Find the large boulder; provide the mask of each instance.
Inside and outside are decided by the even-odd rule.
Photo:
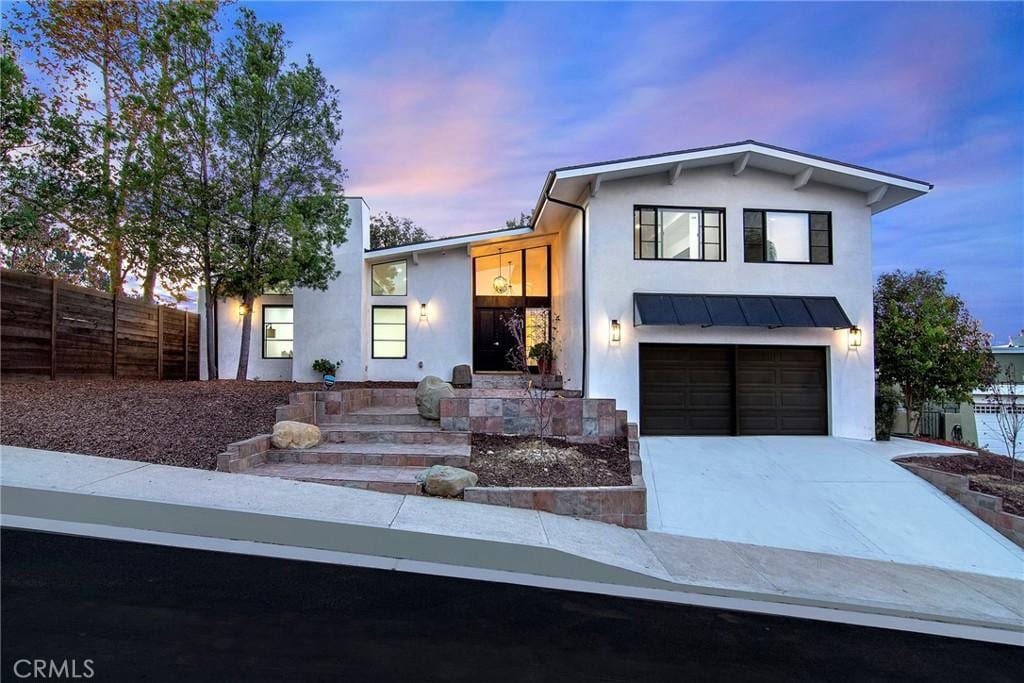
[[[455,467],[443,465],[434,465],[417,474],[417,480],[422,483],[425,493],[435,496],[452,497],[460,495],[466,487],[475,486],[478,481],[478,476],[470,471]]]
[[[271,440],[274,447],[280,449],[298,449],[311,448],[319,444],[321,439],[321,430],[315,425],[294,421],[280,421],[275,424]]]
[[[440,420],[440,410],[439,405],[441,398],[455,398],[455,393],[451,384],[436,376],[426,376],[418,385],[415,392],[415,401],[419,414],[426,419]]]
[[[472,371],[470,366],[465,364],[461,364],[454,367],[452,373],[452,385],[459,387],[472,387]]]

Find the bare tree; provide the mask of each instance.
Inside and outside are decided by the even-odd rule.
[[[516,310],[505,318],[506,329],[517,342],[507,353],[506,357],[512,367],[523,374],[523,387],[525,402],[529,415],[537,419],[537,433],[542,436],[551,436],[555,404],[559,397],[555,392],[547,388],[551,383],[554,361],[560,348],[558,334],[559,317],[546,310],[535,313],[532,321]],[[529,358],[537,359],[539,374],[531,374]],[[538,339],[533,326],[543,328],[542,340],[531,343],[531,338]]]
[[[996,422],[1008,456],[1011,460],[1011,469],[1010,478],[1012,482],[1015,477],[1018,441],[1024,431],[1024,395],[1017,384],[1016,369],[1012,362],[990,384],[987,392],[990,397],[991,404],[995,409]]]

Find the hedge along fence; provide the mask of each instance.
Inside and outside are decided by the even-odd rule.
[[[53,279],[3,269],[0,273],[0,375],[3,381],[74,379],[157,379],[195,380],[199,379],[199,355],[200,323],[198,315],[169,307],[149,304],[99,291],[75,286]]]

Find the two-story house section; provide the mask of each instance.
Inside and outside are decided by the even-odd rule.
[[[290,319],[288,348],[263,338],[252,343],[272,352],[250,360],[250,376],[314,381],[313,358],[342,358],[342,380],[418,380],[428,373],[448,378],[454,365],[470,363],[475,373],[510,372],[509,351],[522,344],[505,323],[514,312],[525,318],[526,346],[554,337],[555,365],[566,386],[589,397],[615,398],[646,435],[712,435],[821,434],[864,439],[873,438],[874,393],[871,238],[871,216],[929,192],[929,183],[751,141],[556,169],[548,173],[533,213],[533,226],[453,237],[388,249],[368,250],[368,207],[361,199],[351,200],[353,227],[334,255],[343,274],[327,291],[270,296],[263,318]],[[218,327],[221,340],[237,336],[237,302],[223,302]],[[237,362],[237,342],[219,343],[221,368]]]

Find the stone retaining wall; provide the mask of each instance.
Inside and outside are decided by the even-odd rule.
[[[512,397],[487,397],[469,396],[440,400],[441,428],[445,430],[481,433],[529,435],[541,433],[541,421],[537,416],[538,412],[549,411],[550,420],[545,435],[566,437],[575,441],[607,441],[625,435],[626,421],[625,411],[617,411],[615,399],[588,399],[560,396],[544,399],[545,403],[541,408],[539,402],[522,396]]]
[[[266,462],[266,454],[272,447],[270,434],[263,434],[230,444],[226,448],[225,452],[217,456],[217,470],[225,472],[241,472]]]
[[[1024,548],[1024,518],[1002,510],[1002,501],[1001,497],[970,490],[967,476],[935,470],[916,463],[896,462],[941,490],[1017,545]]]
[[[275,407],[275,423],[286,420],[301,422],[309,424],[315,424],[315,406],[316,392],[308,391],[304,392],[293,392],[289,394],[289,404]]]
[[[628,486],[588,487],[471,487],[464,490],[464,501],[487,504],[532,509],[619,525],[628,528],[647,529],[646,491],[639,454],[638,425],[631,423],[626,427],[632,484]]]
[[[347,389],[332,391],[302,392],[312,394],[316,406],[317,416],[346,414],[374,406],[397,407],[407,407],[415,405],[415,389],[409,388],[364,388],[360,389]]]

